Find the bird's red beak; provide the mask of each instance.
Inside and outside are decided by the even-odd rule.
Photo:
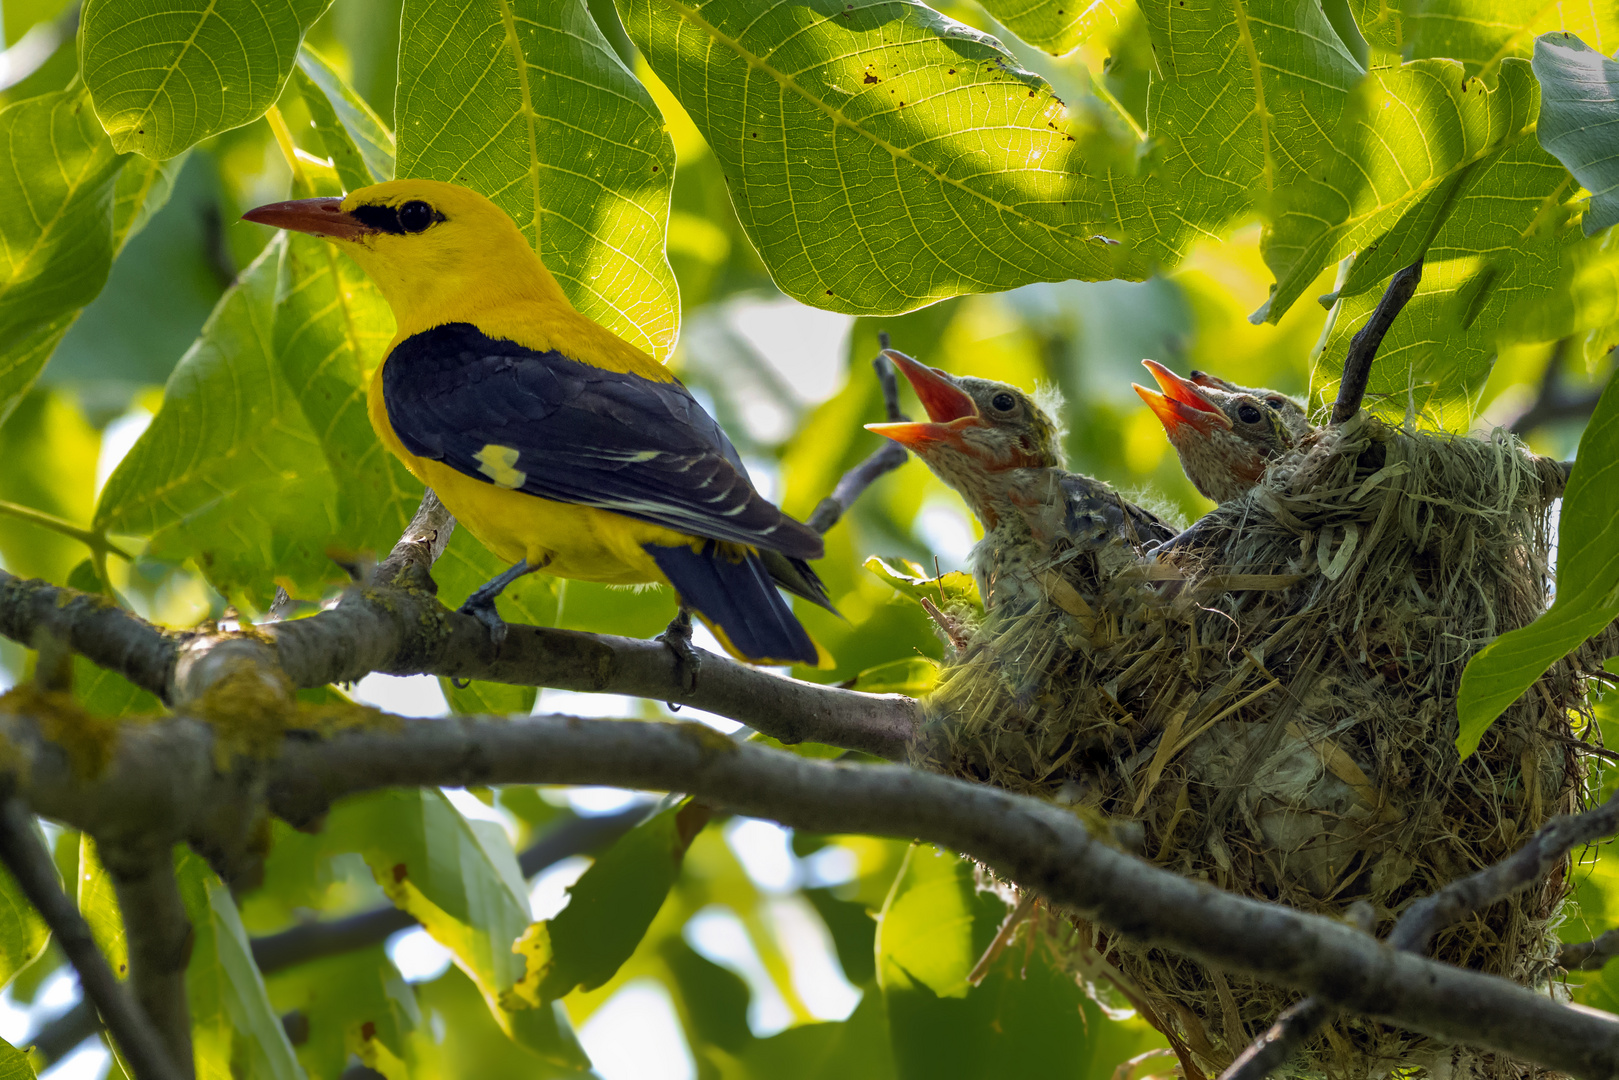
[[[243,214],[242,219],[274,227],[342,240],[354,240],[377,231],[365,225],[358,219],[342,210],[342,198],[325,197],[273,203],[258,207]]]
[[[959,443],[959,431],[966,427],[983,426],[984,422],[973,399],[958,387],[947,373],[922,364],[895,350],[887,349],[883,354],[894,363],[909,381],[929,417],[929,422],[898,422],[867,424],[866,428],[910,448],[929,443],[948,442]]]
[[[1232,426],[1230,419],[1202,393],[1198,385],[1191,380],[1180,377],[1159,363],[1150,360],[1142,360],[1163,392],[1154,391],[1133,383],[1133,388],[1159,418],[1166,431],[1172,438],[1188,427],[1205,434],[1217,427],[1228,429]]]

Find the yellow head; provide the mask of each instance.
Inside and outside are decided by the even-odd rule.
[[[508,214],[479,193],[458,185],[428,180],[395,180],[355,190],[343,198],[304,199],[266,205],[245,213],[243,219],[332,239],[365,270],[390,304],[400,324],[440,321],[471,305],[486,309],[512,301],[568,304],[558,286]]]

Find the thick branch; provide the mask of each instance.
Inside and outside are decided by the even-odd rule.
[[[181,1077],[194,1076],[189,1008],[185,980],[193,937],[170,858],[166,856],[140,865],[118,866],[110,857],[107,864],[125,927],[131,983],[136,999],[162,1040]],[[110,849],[102,845],[103,856],[111,855]]]
[[[1566,970],[1599,970],[1619,952],[1619,930],[1610,930],[1589,941],[1565,944],[1558,950],[1557,963]]]
[[[1367,387],[1372,363],[1383,339],[1397,316],[1413,295],[1420,282],[1423,260],[1419,257],[1415,262],[1394,274],[1382,297],[1367,322],[1353,337],[1346,355],[1338,394],[1331,415],[1333,425],[1343,424],[1358,412]]]
[[[0,857],[29,901],[40,913],[77,973],[84,997],[101,1015],[138,1080],[176,1080],[180,1076],[157,1032],[113,971],[95,942],[89,927],[75,905],[62,891],[52,859],[35,835],[25,809],[16,799],[7,797],[0,804]]]

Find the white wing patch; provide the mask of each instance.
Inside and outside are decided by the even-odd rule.
[[[520,453],[517,449],[497,444],[487,444],[474,456],[479,463],[479,471],[485,475],[497,486],[509,489],[516,489],[523,486],[527,478],[526,472],[515,468]]]

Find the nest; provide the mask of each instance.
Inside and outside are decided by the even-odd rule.
[[[1488,440],[1404,431],[1363,415],[1321,435],[1273,467],[1246,499],[1222,505],[1158,560],[1120,559],[1092,550],[1058,550],[1039,574],[1046,600],[988,615],[950,662],[926,705],[928,725],[914,752],[916,765],[1064,803],[1160,866],[1233,892],[1335,917],[1365,903],[1381,936],[1412,901],[1512,853],[1550,816],[1577,808],[1585,775],[1570,726],[1586,709],[1582,679],[1571,660],[1561,661],[1495,723],[1468,761],[1455,751],[1457,690],[1466,661],[1495,636],[1530,622],[1547,607],[1549,508],[1562,476],[1503,432]],[[1198,1066],[1212,1073],[1223,1068],[1298,995],[1130,942],[1076,920],[1067,940],[1077,968],[1115,985]],[[1537,986],[1553,977],[1554,926],[1569,886],[1566,867],[1538,886],[1438,935],[1431,954],[1440,960]],[[1405,1066],[1483,1076],[1516,1074],[1516,1063],[1471,1055],[1363,1018],[1345,1017],[1326,1028],[1294,1065],[1297,1074],[1371,1078]]]

